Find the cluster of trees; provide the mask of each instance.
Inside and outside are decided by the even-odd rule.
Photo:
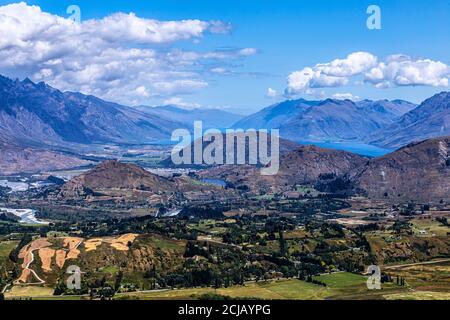
[[[325,213],[334,212],[341,209],[349,207],[348,203],[344,201],[331,198],[327,197],[321,197],[317,198],[308,199],[308,201],[302,201],[292,200],[288,202],[276,202],[272,205],[274,210],[281,212],[300,213],[303,215],[313,215],[321,212]]]
[[[445,217],[437,217],[436,220],[440,223],[445,226],[450,227],[450,224],[447,218]]]

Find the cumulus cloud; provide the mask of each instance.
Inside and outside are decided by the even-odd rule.
[[[285,92],[289,95],[304,93],[313,88],[336,87],[340,87],[346,85],[349,81],[349,77],[356,75],[367,70],[376,65],[377,59],[375,56],[367,52],[357,52],[349,54],[345,59],[336,59],[328,63],[321,63],[311,67],[306,67],[299,71],[292,72],[288,77],[288,86]]]
[[[449,85],[450,67],[444,63],[427,59],[414,59],[405,55],[391,55],[382,61],[373,54],[366,52],[355,52],[350,54],[345,59],[336,59],[328,63],[321,63],[311,67],[306,67],[298,71],[292,72],[287,79],[287,87],[285,91],[286,95],[294,95],[312,92],[315,88],[338,87],[342,87],[348,84],[351,77],[358,76],[364,77],[364,83],[370,83],[379,88],[394,86],[412,86],[419,85],[447,87]]]
[[[344,59],[336,59],[329,63],[322,64],[318,64],[315,68],[323,74],[330,76],[341,77],[347,77],[355,75],[365,71],[369,68],[375,66],[377,62],[377,57],[370,53],[366,52],[356,52],[350,54]]]
[[[79,91],[122,103],[131,104],[144,103],[150,97],[165,97],[178,94],[188,94],[207,87],[207,82],[204,78],[212,59],[218,64],[227,64],[227,59],[242,59],[254,54],[256,50],[252,48],[230,49],[207,52],[185,51],[171,47],[178,41],[190,41],[199,40],[207,34],[219,34],[231,32],[231,24],[219,21],[184,20],[178,21],[163,21],[141,18],[132,13],[116,13],[101,19],[92,19],[77,23],[69,19],[44,12],[37,6],[31,6],[23,3],[0,6],[0,73],[14,77],[30,77],[36,81],[45,81],[62,90]]]
[[[292,72],[288,77],[288,86],[287,90],[286,90],[288,94],[298,94],[307,92],[311,88],[337,87],[346,85],[348,82],[348,77],[342,77],[330,76],[323,73],[319,70],[307,67],[299,71]]]
[[[365,80],[373,84],[378,87],[406,86],[422,85],[440,87],[445,87],[449,86],[450,67],[442,62],[428,59],[414,59],[405,55],[392,55],[387,58],[385,62],[380,62],[377,66],[370,69],[365,75]]]

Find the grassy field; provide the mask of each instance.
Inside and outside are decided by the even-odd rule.
[[[366,284],[367,278],[366,276],[345,272],[322,275],[313,278],[326,284],[329,291],[327,298],[332,299],[384,299],[385,294],[405,293],[409,288],[398,286],[392,283],[382,283],[382,290],[369,290]]]
[[[197,288],[125,293],[116,294],[115,299],[158,300],[184,300],[197,299],[206,294],[215,294],[235,298],[249,298],[273,300],[312,300],[335,299],[380,299],[397,300],[401,299],[440,300],[450,300],[450,291],[415,290],[412,286],[401,287],[391,283],[382,283],[382,290],[368,290],[366,286],[366,276],[343,272],[331,274],[321,275],[313,278],[326,284],[326,287],[295,279],[253,283],[248,283],[244,286],[235,286],[227,288]],[[52,296],[53,289],[37,286],[26,287],[14,286],[10,293],[6,293],[6,299],[32,297],[37,300],[72,300],[87,299],[87,296]]]
[[[13,286],[11,290],[9,292],[5,293],[5,298],[8,299],[16,298],[37,297],[49,296],[53,295],[54,290],[51,288],[40,286]]]
[[[217,289],[209,288],[200,288],[188,289],[170,290],[158,292],[126,293],[117,295],[115,299],[141,299],[146,300],[169,299],[195,299],[200,296],[205,294],[210,293],[237,298],[281,299],[298,299],[302,300],[321,299],[325,298],[327,294],[327,289],[321,286],[298,280],[286,280],[282,281],[249,283],[244,286],[235,286],[228,288],[221,288]]]
[[[295,229],[297,230],[292,230],[284,231],[284,238],[287,239],[303,239],[310,236],[310,234],[308,231],[299,229]]]
[[[17,246],[18,242],[16,241],[4,241],[0,242],[0,263],[4,262],[9,259],[9,255],[12,250]]]
[[[195,230],[209,234],[219,234],[227,232],[227,228],[219,226],[218,225],[217,221],[209,219],[208,219],[200,221],[198,224],[193,224],[189,225],[189,228]]]
[[[399,293],[384,295],[384,298],[388,300],[450,300],[450,292],[437,292],[417,291],[414,291],[410,292]]]
[[[105,266],[107,267],[103,267],[98,270],[105,273],[114,274],[115,274],[120,270],[119,267],[115,266]]]
[[[417,291],[432,292],[450,292],[450,261],[442,262],[431,264],[422,264],[406,266],[400,266],[387,270],[387,271],[393,278],[397,276],[403,277],[406,279],[408,286]]]
[[[195,299],[205,294],[216,294],[236,298],[253,298],[273,300],[273,299],[280,300],[286,299],[295,300],[312,300],[335,299],[383,299],[387,295],[394,298],[396,294],[400,295],[409,293],[409,289],[404,287],[400,287],[394,284],[382,284],[383,290],[368,290],[366,284],[367,277],[360,275],[345,272],[337,273],[318,276],[314,278],[328,285],[326,287],[294,279],[290,280],[283,280],[268,282],[248,283],[244,286],[235,286],[228,288],[221,288],[216,290],[212,288],[203,288],[171,290],[156,292],[124,293],[116,296],[117,299],[141,299],[145,300],[172,299]]]
[[[342,288],[360,286],[365,286],[367,278],[361,275],[345,272],[341,272],[339,273],[327,274],[314,277],[314,279],[320,281],[324,283],[329,287],[334,288]]]
[[[153,237],[152,239],[154,246],[163,249],[167,249],[171,250],[180,251],[180,252],[184,250],[184,243],[177,242],[170,240],[157,237]]]
[[[418,235],[427,236],[446,236],[449,231],[450,233],[450,228],[444,225],[433,219],[414,219],[412,222],[414,234]]]

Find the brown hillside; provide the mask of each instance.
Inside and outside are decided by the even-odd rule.
[[[396,200],[428,201],[435,202],[442,200],[446,201],[450,201],[450,137],[444,137],[424,141],[419,143],[413,143],[385,156],[378,158],[372,160],[353,174],[352,179],[359,188],[366,192],[369,197]]]

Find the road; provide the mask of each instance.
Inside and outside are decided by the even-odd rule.
[[[9,284],[6,284],[1,293],[5,293],[7,289],[11,284],[7,283]]]
[[[38,281],[39,282],[29,283],[19,283],[18,280],[14,281],[14,284],[21,285],[40,285],[45,284],[45,280],[39,277],[35,270],[29,268],[30,266],[34,261],[34,254],[33,252],[40,249],[41,248],[37,248],[35,249],[30,251],[31,257],[31,259],[24,268],[23,270],[27,270],[28,269]],[[80,240],[72,250],[77,250],[79,246],[83,243],[83,240]],[[65,251],[69,251],[71,250],[67,250]],[[3,290],[6,290],[6,286],[5,289]]]
[[[40,249],[35,249],[30,251],[31,257],[31,259],[27,264],[23,270],[29,270],[39,282],[31,283],[25,283],[27,285],[40,285],[45,283],[45,281],[38,276],[36,272],[32,269],[29,268],[29,267],[34,261],[34,255],[33,251],[38,250]],[[17,279],[14,283],[20,285],[24,285],[24,283],[20,283],[19,283]]]
[[[391,269],[402,267],[406,267],[418,265],[424,265],[440,263],[445,262],[450,262],[450,259],[441,259],[443,260],[439,260],[431,261],[421,262],[406,264],[393,265],[391,266],[382,267],[382,269],[386,270]]]

